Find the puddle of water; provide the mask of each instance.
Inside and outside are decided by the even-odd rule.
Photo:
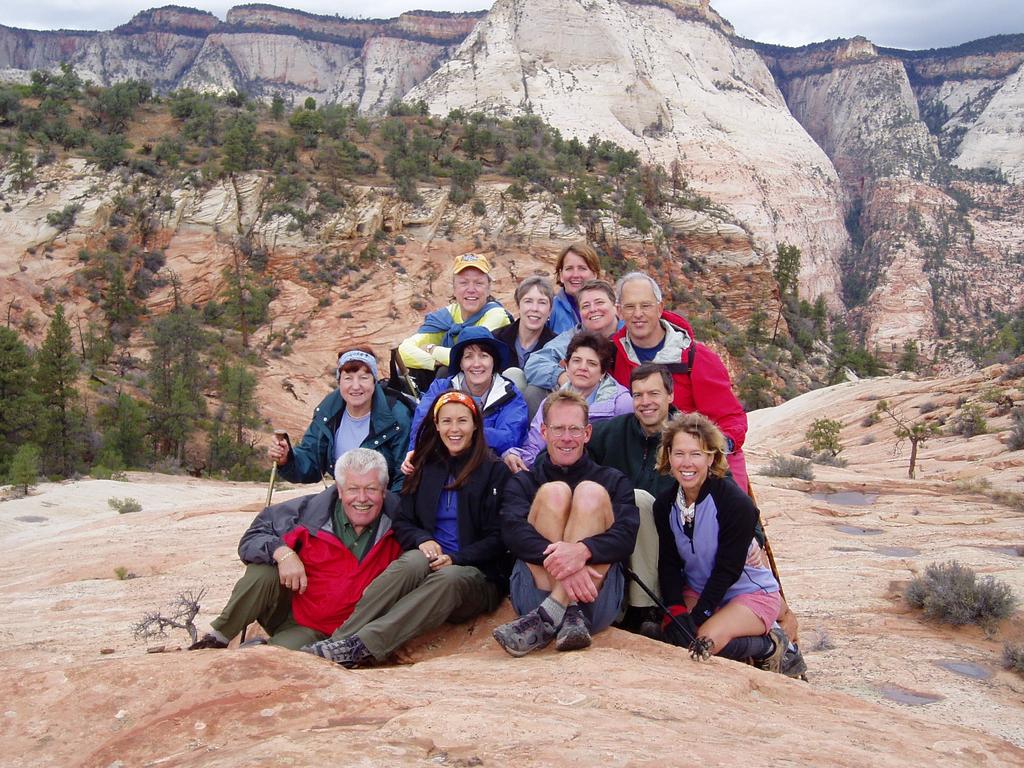
[[[919,550],[911,547],[891,546],[885,546],[881,547],[877,547],[875,551],[883,555],[893,557],[911,557],[920,554]]]
[[[916,691],[895,685],[885,685],[878,688],[879,692],[886,698],[894,702],[910,706],[921,706],[936,702],[944,699],[942,695],[925,693]]]
[[[983,548],[1013,557],[1024,557],[1024,545],[991,545]]]
[[[835,530],[852,535],[878,535],[884,533],[882,529],[859,527],[861,526],[845,525],[837,525]]]
[[[45,522],[49,519],[41,516],[33,515],[17,516],[14,519],[21,522],[32,523],[38,523]]]
[[[842,552],[861,552],[868,551],[863,548],[853,547],[834,546],[836,547],[830,547],[831,551]]]
[[[986,680],[992,677],[992,672],[988,669],[976,663],[959,661],[942,660],[935,662],[936,665],[955,673],[977,680]]]
[[[867,494],[855,491],[843,491],[832,493],[810,493],[811,498],[834,504],[845,506],[868,506],[874,503],[880,494]]]

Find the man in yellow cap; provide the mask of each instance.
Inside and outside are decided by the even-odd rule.
[[[450,352],[463,328],[482,325],[492,331],[510,324],[513,319],[500,303],[490,296],[491,280],[491,266],[485,255],[466,253],[456,257],[453,267],[453,287],[454,301],[447,306],[430,313],[415,334],[405,339],[399,346],[399,352],[405,365],[416,378],[421,389],[425,389],[432,379],[435,369],[449,366]]]

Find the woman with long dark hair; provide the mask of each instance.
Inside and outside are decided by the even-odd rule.
[[[675,416],[663,430],[658,469],[673,476],[675,484],[657,498],[652,509],[659,536],[659,580],[663,599],[677,620],[664,622],[666,641],[689,647],[696,656],[718,655],[737,660],[749,660],[764,670],[780,672],[789,640],[775,622],[781,601],[779,584],[769,568],[747,562],[759,513],[751,498],[727,475],[726,440],[717,426],[701,414],[689,413]]]
[[[472,396],[452,389],[436,397],[420,427],[412,470],[403,487],[399,514],[393,525],[394,535],[406,551],[369,585],[349,619],[329,638],[305,649],[350,668],[386,659],[390,653],[412,638],[447,621],[455,624],[495,609],[507,590],[508,562],[500,531],[499,502],[509,472],[487,447],[480,410]]]

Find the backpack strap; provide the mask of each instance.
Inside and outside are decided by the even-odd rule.
[[[689,375],[692,373],[695,356],[695,343],[691,343],[688,349],[686,362],[662,364],[672,374]]]

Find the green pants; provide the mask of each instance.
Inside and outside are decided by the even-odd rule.
[[[377,661],[383,661],[395,650],[411,639],[446,622],[459,623],[496,608],[502,598],[498,589],[477,567],[453,565],[431,572],[426,557],[418,550],[409,550],[397,559],[368,586],[349,619],[333,633],[332,639],[342,639],[356,634]]]
[[[225,607],[219,616],[210,623],[213,628],[229,639],[237,635],[253,621],[257,621],[270,636],[269,644],[296,650],[307,644],[326,638],[324,633],[296,623],[291,612],[291,591],[281,586],[277,566],[264,564],[248,564],[243,575],[236,584]]]

